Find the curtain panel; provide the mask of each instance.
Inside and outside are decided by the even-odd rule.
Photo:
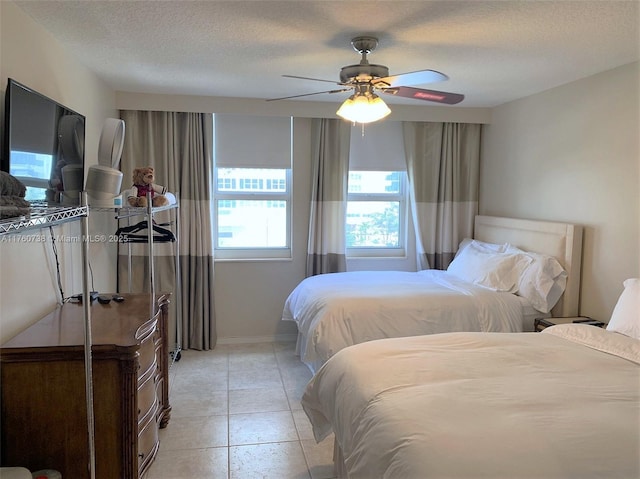
[[[312,158],[313,164],[311,194],[311,204],[306,273],[306,277],[320,274],[346,271],[346,245],[345,230],[351,125],[343,120],[333,119],[312,119]]]
[[[179,346],[185,349],[209,350],[215,347],[217,341],[213,295],[214,269],[211,215],[213,119],[211,114],[145,111],[121,111],[121,117],[125,122],[125,142],[121,163],[124,176],[123,189],[129,188],[134,167],[154,166],[156,183],[164,186],[179,199],[179,208],[154,214],[155,221],[160,224],[170,222],[166,228],[179,230],[178,275],[179,286],[175,282],[176,274],[175,247],[171,244],[154,244],[156,292],[182,292],[178,297],[175,293],[170,306],[171,319],[179,322],[171,333]],[[118,272],[119,290],[138,292],[148,290],[148,252],[146,244],[119,245]],[[170,223],[176,220],[177,215],[177,225]]]
[[[419,269],[446,269],[454,256],[460,241],[465,237],[472,237],[474,220],[478,212],[481,124],[413,122],[403,122],[403,130],[409,187],[411,210],[415,227],[417,263]]]

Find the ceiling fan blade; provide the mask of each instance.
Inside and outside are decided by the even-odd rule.
[[[448,80],[449,76],[433,70],[422,70],[420,71],[411,72],[395,75],[390,75],[386,77],[375,79],[371,82],[375,85],[379,83],[383,83],[388,85],[391,87],[411,85],[415,85],[438,82]]]
[[[351,88],[343,88],[345,89],[340,89],[325,91],[310,93],[290,96],[277,98],[268,99],[265,101],[274,101],[287,99],[296,98],[315,95],[322,94],[331,94],[343,92],[351,90]]]
[[[464,95],[455,93],[446,92],[431,90],[400,86],[395,88],[386,88],[379,90],[385,93],[403,97],[440,103],[453,105],[459,103],[464,99]]]
[[[340,84],[340,83],[335,81],[322,79],[313,78],[300,76],[288,75],[282,75],[283,77],[290,78],[307,80],[318,81],[327,82],[336,84]]]

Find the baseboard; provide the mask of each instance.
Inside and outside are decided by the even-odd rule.
[[[280,334],[272,336],[253,336],[231,337],[219,337],[217,340],[217,344],[239,344],[258,343],[289,342],[296,342],[297,338],[297,334]]]

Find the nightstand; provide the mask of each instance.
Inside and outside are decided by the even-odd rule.
[[[536,318],[534,321],[534,331],[539,332],[543,330],[547,327],[559,324],[579,323],[591,325],[603,328],[606,326],[605,323],[598,321],[588,317],[550,317],[548,318]]]

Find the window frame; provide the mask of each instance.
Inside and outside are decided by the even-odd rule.
[[[218,187],[218,167],[214,165],[214,189],[212,202],[213,204],[214,258],[224,260],[269,260],[290,259],[292,255],[292,168],[276,168],[285,171],[285,192],[278,191],[274,192],[265,191],[257,192],[249,190],[240,192],[221,191]],[[242,200],[257,201],[284,201],[286,205],[285,212],[286,232],[285,230],[286,245],[278,247],[219,247],[219,230],[218,205],[220,201],[244,201]],[[266,170],[270,168],[234,167],[238,169],[262,169]],[[221,167],[225,169],[230,167]]]
[[[405,170],[368,170],[361,169],[357,170],[349,170],[349,176],[354,172],[367,172],[374,171],[378,172],[399,173],[399,191],[396,193],[369,193],[347,192],[347,210],[349,201],[378,201],[391,202],[396,201],[399,203],[398,208],[398,247],[380,246],[364,246],[352,247],[346,246],[346,254],[347,258],[397,258],[406,257],[407,251],[407,240],[408,220],[407,175]],[[345,216],[345,228],[347,219]]]
[[[211,197],[212,234],[214,257],[216,261],[291,260],[293,244],[293,163],[294,116],[283,116],[268,117],[240,114],[214,114],[214,140]],[[285,201],[285,246],[277,247],[219,247],[219,221],[218,214],[219,200],[269,200]],[[219,191],[218,186],[219,168],[256,169],[273,169],[285,171],[286,192],[256,191],[249,190],[240,192]]]

